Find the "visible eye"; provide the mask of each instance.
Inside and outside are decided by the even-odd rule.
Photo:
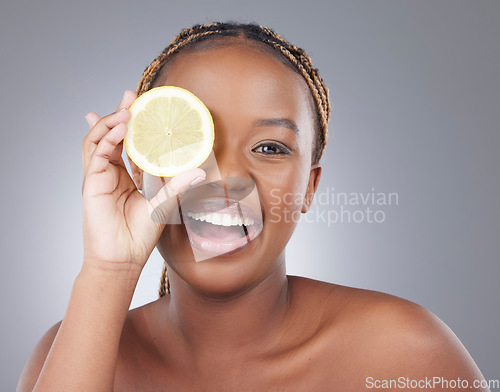
[[[262,143],[252,150],[252,151],[267,155],[279,155],[284,154],[286,155],[290,154],[290,150],[288,148],[281,144],[274,142],[264,142],[266,143]]]

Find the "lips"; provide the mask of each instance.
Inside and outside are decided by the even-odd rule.
[[[191,246],[206,255],[215,256],[237,251],[246,246],[262,231],[263,224],[260,212],[253,209],[248,205],[238,200],[218,197],[212,197],[181,204],[182,215]]]

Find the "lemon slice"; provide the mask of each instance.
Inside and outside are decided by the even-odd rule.
[[[127,152],[132,161],[141,169],[155,176],[166,177],[172,177],[188,169],[197,167],[206,160],[212,150],[214,139],[214,125],[210,112],[200,99],[187,90],[172,86],[163,86],[149,90],[137,98],[130,107],[131,117],[127,125],[128,130],[124,140],[124,144]]]

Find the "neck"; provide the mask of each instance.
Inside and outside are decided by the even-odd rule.
[[[169,272],[169,278],[172,282],[174,289],[168,297],[167,323],[172,326],[171,330],[177,343],[182,343],[191,355],[198,355],[204,353],[225,353],[246,351],[248,349],[257,350],[261,347],[269,344],[278,329],[282,325],[288,309],[288,279],[286,275],[284,254],[282,254],[271,270],[263,279],[239,293],[222,298],[214,298],[197,291],[184,282],[178,282],[181,278],[173,271]]]

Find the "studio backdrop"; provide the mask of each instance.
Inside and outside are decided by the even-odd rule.
[[[251,22],[269,26],[308,52],[329,88],[333,108],[328,145],[322,161],[323,170],[319,188],[310,211],[302,217],[287,250],[287,273],[339,284],[386,292],[423,305],[443,320],[458,335],[487,379],[500,379],[500,309],[500,237],[500,154],[499,104],[500,100],[500,1],[441,1],[319,1],[115,1],[4,1],[0,7],[1,93],[0,101],[2,190],[1,195],[1,295],[3,303],[0,350],[2,390],[13,391],[27,358],[44,332],[63,317],[71,289],[82,262],[81,143],[88,130],[84,115],[91,111],[104,115],[114,111],[125,89],[135,89],[143,70],[184,27],[217,20]],[[155,250],[143,273],[131,306],[136,307],[156,299],[163,260]]]

